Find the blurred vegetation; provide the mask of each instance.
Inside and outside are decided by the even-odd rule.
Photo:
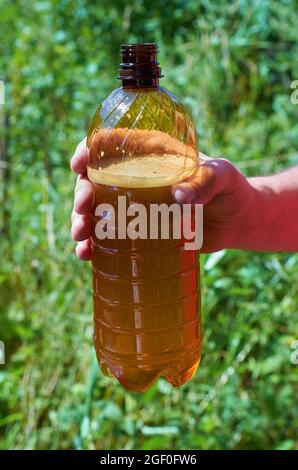
[[[179,389],[173,389],[163,379],[142,396],[126,392],[118,384],[99,373],[92,346],[92,313],[90,265],[77,261],[69,232],[74,177],[69,170],[69,158],[77,143],[84,137],[91,116],[97,105],[118,84],[116,80],[120,43],[156,41],[160,44],[160,58],[165,76],[162,83],[191,107],[196,121],[201,149],[209,155],[223,155],[233,161],[247,175],[268,174],[298,163],[298,106],[291,103],[291,81],[298,78],[298,6],[295,0],[212,1],[180,0],[113,0],[76,0],[17,1],[0,0],[0,79],[6,83],[6,105],[1,107],[0,213],[1,245],[0,280],[0,338],[6,343],[6,366],[0,366],[0,448],[65,449],[246,449],[298,449],[297,368],[290,361],[292,341],[297,338],[298,285],[297,254],[267,254],[226,251],[202,257],[204,347],[202,364],[194,380]]]

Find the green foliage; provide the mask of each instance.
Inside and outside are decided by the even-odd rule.
[[[197,124],[200,148],[208,154],[223,155],[235,162],[247,175],[274,172],[298,162],[297,136],[298,130],[297,107],[290,102],[290,81],[298,79],[297,4],[295,0],[254,1],[134,0],[128,3],[123,0],[93,2],[89,0],[34,0],[30,2],[1,0],[0,35],[0,78],[6,82],[6,105],[0,108],[2,146],[0,163],[1,233],[0,298],[0,338],[6,343],[6,366],[0,366],[0,448],[153,449],[190,449],[297,448],[297,367],[290,362],[292,341],[298,338],[297,322],[298,298],[297,254],[263,254],[229,251],[202,257],[204,347],[202,363],[193,381],[176,390],[162,379],[144,395],[129,394],[117,384],[99,373],[92,346],[92,314],[90,265],[77,262],[69,232],[74,179],[69,170],[69,158],[76,144],[85,135],[89,120],[98,104],[115,87],[120,43],[128,41],[158,41],[165,78],[162,83],[191,107]]]

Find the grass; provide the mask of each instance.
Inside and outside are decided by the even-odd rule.
[[[85,1],[77,10],[67,1],[62,9],[59,1],[34,2],[24,11],[17,5],[4,0],[1,22],[5,41],[0,41],[0,65],[7,75],[7,104],[2,110],[3,124],[0,135],[8,150],[1,153],[1,187],[0,337],[6,344],[6,366],[0,366],[0,449],[262,449],[297,449],[297,366],[292,364],[293,342],[297,337],[298,278],[296,253],[272,254],[226,251],[201,257],[204,341],[202,363],[194,379],[179,389],[173,389],[162,379],[143,395],[128,393],[116,382],[99,374],[92,343],[91,271],[89,265],[77,261],[69,232],[74,176],[69,173],[68,162],[73,148],[84,135],[93,110],[114,86],[119,44],[127,40],[147,41],[155,37],[161,45],[161,61],[166,77],[162,83],[191,107],[197,125],[200,149],[210,155],[223,155],[233,161],[246,175],[269,174],[298,163],[297,132],[297,107],[290,102],[290,82],[298,77],[295,2],[199,2],[188,1],[187,8],[178,0],[164,16],[162,2],[132,2],[132,11],[120,1],[111,5],[104,1],[96,8]]]

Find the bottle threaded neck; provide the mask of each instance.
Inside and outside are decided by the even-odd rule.
[[[143,43],[141,44],[125,44],[121,45],[121,61],[118,78],[121,80],[124,87],[154,87],[158,86],[158,79],[162,77],[161,70],[157,57],[158,47],[156,43]]]

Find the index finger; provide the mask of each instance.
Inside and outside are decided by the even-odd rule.
[[[87,147],[86,146],[86,138],[84,138],[78,145],[76,149],[74,154],[71,159],[70,164],[71,169],[76,173],[83,174],[85,174],[87,170],[87,166],[89,157],[89,151]]]

